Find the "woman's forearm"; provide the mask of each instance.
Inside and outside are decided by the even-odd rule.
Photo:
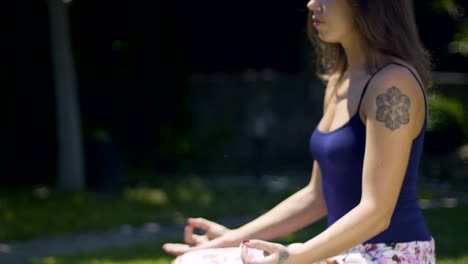
[[[290,249],[290,257],[288,262],[293,264],[300,263],[314,263],[339,254],[346,250],[364,242],[387,228],[389,217],[383,213],[379,209],[367,204],[360,204],[320,234],[298,247]]]
[[[239,228],[232,231],[232,234],[239,239],[252,238],[266,240],[271,240],[288,234],[298,230],[316,221],[325,216],[327,212],[325,203],[321,191],[314,191],[309,185],[294,194],[263,215]]]

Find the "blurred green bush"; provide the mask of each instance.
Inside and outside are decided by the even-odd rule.
[[[465,114],[462,102],[456,98],[440,94],[435,93],[428,96],[429,113],[427,130],[425,138],[425,153],[432,155],[444,155],[452,152],[461,145],[466,142],[467,138],[468,124],[467,115]]]

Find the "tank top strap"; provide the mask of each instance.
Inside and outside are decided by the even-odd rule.
[[[424,99],[426,114],[427,112],[427,99],[423,84],[422,83],[412,69],[405,65],[397,62],[390,62],[385,64],[381,67],[376,70],[371,76],[366,83],[362,92],[357,109],[359,110],[364,96],[369,84],[375,75],[387,66],[393,64],[401,66],[405,68],[411,73],[418,83],[422,91]],[[427,118],[427,113],[426,116]]]

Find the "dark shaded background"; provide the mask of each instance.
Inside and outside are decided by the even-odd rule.
[[[305,1],[172,1],[76,0],[68,7],[73,47],[76,64],[88,177],[97,171],[101,173],[130,174],[140,170],[151,170],[157,178],[160,172],[192,171],[196,172],[237,171],[249,171],[248,133],[237,128],[244,126],[250,117],[240,110],[261,103],[262,93],[270,94],[267,104],[277,112],[280,123],[276,128],[276,138],[287,134],[297,126],[303,137],[303,147],[284,143],[287,139],[281,140],[281,148],[268,156],[272,170],[308,169],[310,158],[307,154],[307,134],[315,125],[320,105],[288,96],[294,93],[294,87],[304,87],[307,92],[311,83],[319,90],[320,86],[313,74],[310,50],[305,34],[306,12]],[[1,177],[7,184],[26,185],[40,183],[53,183],[55,178],[57,154],[54,87],[50,51],[48,14],[45,1],[29,0],[20,1],[8,0],[0,3],[2,40],[0,70],[1,98],[2,142]],[[449,53],[448,46],[463,23],[463,18],[456,19],[447,12],[434,9],[429,1],[418,0],[416,4],[418,24],[423,43],[433,54],[436,71],[467,72],[468,60],[462,55]],[[237,80],[226,76],[245,76],[247,68],[256,73],[268,68],[276,74],[274,85],[267,81],[262,82],[262,88],[254,84],[240,91],[233,83]],[[226,111],[228,117],[209,120],[201,125],[201,107],[214,106],[206,112],[217,112],[230,98],[231,103]],[[284,123],[291,111],[291,106],[298,111],[303,105],[305,119],[312,121],[305,126]],[[224,89],[212,88],[204,90],[205,81],[196,81],[216,74],[221,76]],[[111,143],[103,147],[96,139],[96,131],[105,131],[111,138]],[[306,96],[319,98],[319,93],[309,92]],[[290,160],[278,157],[290,156]]]

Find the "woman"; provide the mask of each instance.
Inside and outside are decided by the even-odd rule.
[[[176,260],[181,263],[210,262],[206,256],[225,257],[231,254],[238,254],[244,263],[435,263],[435,245],[418,205],[416,183],[427,120],[427,109],[424,88],[430,86],[429,57],[422,47],[417,34],[411,0],[370,1],[366,0],[310,0],[307,6],[311,12],[309,18],[309,35],[316,48],[319,75],[327,84],[324,101],[324,115],[311,136],[310,147],[314,160],[310,184],[305,187],[262,216],[239,228],[231,230],[204,219],[189,219],[185,232],[185,242],[190,245],[168,244],[163,246],[167,252],[177,255],[185,254]],[[328,218],[328,228],[305,243],[288,247],[267,241],[290,233],[313,223],[326,214]],[[197,236],[192,233],[195,226],[207,230],[206,236]],[[240,244],[241,250],[226,249],[208,250],[206,249],[231,247]],[[225,262],[229,262],[228,258],[221,258]],[[253,253],[263,252],[265,256]]]

